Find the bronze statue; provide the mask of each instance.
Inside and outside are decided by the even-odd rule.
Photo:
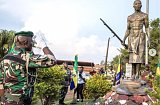
[[[149,24],[148,19],[148,15],[145,13],[141,12],[141,10],[142,4],[140,0],[135,0],[133,4],[133,6],[135,10],[135,11],[132,15],[128,16],[127,23],[127,28],[123,41],[122,45],[123,44],[124,44],[127,37],[128,37],[128,42],[129,58],[129,63],[133,64],[132,65],[132,71],[133,71],[132,73],[133,77],[138,76],[139,76],[139,73],[141,65],[142,64],[144,63],[145,53],[145,37],[147,36]],[[143,27],[145,27],[145,29],[146,35],[143,31]]]

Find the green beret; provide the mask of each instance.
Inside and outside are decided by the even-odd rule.
[[[34,35],[32,31],[22,31],[15,33],[15,36],[22,36],[33,37],[33,35]]]

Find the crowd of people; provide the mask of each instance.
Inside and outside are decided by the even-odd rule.
[[[96,74],[102,75],[106,73],[104,69],[102,68],[101,68],[98,70],[92,69],[92,71],[91,71],[88,73],[87,73],[84,71],[84,67],[82,66],[78,68],[78,74],[77,72],[78,77],[77,86],[74,90],[73,96],[73,100],[72,104],[74,104],[78,102],[83,102],[84,100],[84,93],[83,95],[84,88],[86,81],[88,78],[87,79],[86,74],[88,74],[91,76],[90,77]],[[67,94],[69,85],[72,79],[73,76],[74,78],[74,76],[71,71],[71,70],[68,66],[67,62],[65,62],[62,64],[64,67],[64,71],[65,69],[67,76],[66,74],[65,80],[61,83],[63,83],[62,86],[62,88],[60,92],[59,99],[59,105],[67,105],[64,102],[64,100]],[[114,72],[111,73],[112,75],[116,72],[112,73]]]
[[[84,85],[86,81],[85,78],[84,68],[82,65],[79,70],[78,68],[78,77],[77,86],[74,90],[73,100],[74,98],[75,100],[75,94],[76,96],[77,102],[83,102],[84,96],[83,98],[83,93]],[[66,72],[67,76],[66,74],[65,79],[66,80],[62,81],[62,86],[59,97],[59,105],[66,105],[64,102],[64,100],[67,94],[69,85],[70,85],[71,80],[73,76],[72,75],[71,71],[68,67],[68,65],[65,61],[63,64],[64,68],[65,71],[66,69]],[[75,101],[74,103],[76,103]]]

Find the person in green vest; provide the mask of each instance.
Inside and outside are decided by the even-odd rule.
[[[3,96],[2,101],[1,99],[2,105],[31,105],[33,93],[34,93],[34,83],[36,78],[36,74],[37,68],[43,68],[52,66],[56,64],[56,59],[54,55],[51,51],[47,46],[46,41],[45,43],[44,36],[38,36],[37,39],[37,43],[42,46],[41,47],[44,53],[44,55],[34,54],[32,50],[33,44],[32,36],[33,37],[34,36],[33,32],[29,31],[22,31],[15,33],[14,44],[14,46],[7,55],[5,55],[0,63],[0,96]]]

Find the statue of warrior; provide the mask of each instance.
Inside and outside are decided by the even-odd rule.
[[[135,12],[129,16],[128,15],[127,24],[127,28],[123,41],[124,44],[126,39],[128,36],[128,43],[129,59],[129,63],[133,64],[132,65],[132,71],[133,71],[132,73],[133,77],[139,77],[139,73],[141,65],[142,64],[144,63],[145,53],[145,37],[147,36],[149,24],[148,20],[148,16],[147,14],[142,12],[141,10],[142,4],[140,0],[135,0],[133,4],[133,5]],[[145,32],[143,31],[143,27],[145,27]]]

